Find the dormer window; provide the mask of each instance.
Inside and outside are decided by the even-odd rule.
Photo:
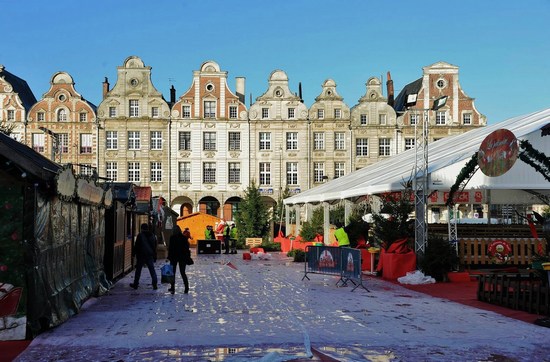
[[[65,109],[59,109],[57,113],[57,121],[60,122],[66,122],[67,120],[67,114]]]

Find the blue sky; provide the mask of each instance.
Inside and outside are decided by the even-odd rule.
[[[476,99],[476,107],[492,124],[509,118],[550,107],[550,0],[511,1],[505,0],[420,1],[394,0],[281,0],[277,1],[249,0],[157,0],[153,1],[123,0],[40,0],[0,0],[0,62],[12,73],[26,80],[39,100],[48,89],[52,75],[58,71],[66,71],[73,77],[78,92],[97,106],[101,102],[102,82],[107,76],[112,86],[116,81],[116,70],[128,56],[137,55],[151,68],[154,86],[168,99],[170,85],[175,85],[178,97],[190,86],[193,72],[206,60],[215,60],[228,75],[230,88],[235,89],[235,76],[246,76],[246,106],[267,90],[269,73],[277,69],[285,71],[289,77],[291,90],[297,92],[301,81],[305,103],[309,108],[321,91],[321,85],[328,77],[336,81],[338,91],[351,108],[365,93],[365,82],[373,76],[386,78],[386,72],[390,70],[397,94],[405,85],[421,77],[423,67],[442,60],[460,67],[460,82],[467,95]]]

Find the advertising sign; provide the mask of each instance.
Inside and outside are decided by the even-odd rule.
[[[519,148],[517,140],[513,133],[506,129],[498,129],[489,134],[484,140],[481,145],[478,154],[478,164],[482,172],[486,175],[492,177],[503,175],[510,169],[511,169],[517,159]]]

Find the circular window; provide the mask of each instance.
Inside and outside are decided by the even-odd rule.
[[[130,84],[135,87],[136,86],[138,85],[138,80],[134,78],[130,80]]]
[[[62,94],[58,96],[58,100],[62,102],[64,102],[66,100],[66,96],[63,94]]]
[[[328,92],[327,90],[327,95],[330,96],[332,95],[332,91],[330,89]]]
[[[214,88],[213,84],[210,84],[210,83],[206,85],[206,90],[210,92],[211,92],[215,89]]]
[[[282,95],[282,91],[281,90],[277,90],[275,93],[275,94],[277,97],[281,97]]]
[[[446,87],[446,81],[444,79],[441,79],[437,80],[436,84],[437,88],[442,89]]]

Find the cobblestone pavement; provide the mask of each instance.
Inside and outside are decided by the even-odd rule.
[[[175,295],[168,293],[166,284],[153,291],[147,269],[143,270],[140,288],[135,291],[128,286],[133,280],[133,272],[116,283],[107,295],[89,300],[80,313],[60,326],[37,337],[16,361],[288,361],[292,360],[357,361],[550,361],[550,329],[412,291],[378,278],[367,277],[362,281],[369,291],[336,286],[338,277],[308,273],[310,280],[304,279],[304,266],[279,253],[273,253],[270,260],[243,261],[241,255],[195,255],[195,264],[187,268],[191,289],[189,294],[183,294],[183,283],[178,276]],[[158,261],[157,270],[165,262]]]

